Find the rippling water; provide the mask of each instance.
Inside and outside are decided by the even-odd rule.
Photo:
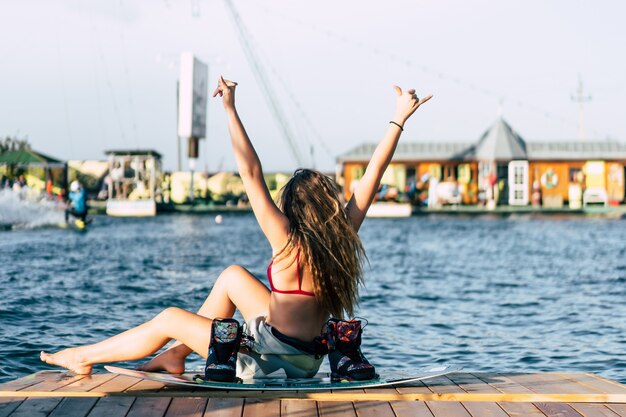
[[[626,221],[604,219],[507,217],[503,218],[415,217],[395,220],[368,219],[360,231],[370,260],[359,315],[371,321],[364,334],[364,351],[378,367],[407,369],[439,363],[457,363],[472,371],[591,371],[626,383]],[[171,215],[145,219],[122,219],[97,217],[86,234],[54,228],[0,232],[0,382],[49,367],[38,360],[38,352],[94,342],[147,320],[167,306],[198,309],[221,270],[233,263],[242,264],[266,283],[265,271],[271,252],[252,215],[226,215],[222,225],[215,224],[212,216]],[[193,368],[204,364],[198,356],[192,356],[187,366]]]

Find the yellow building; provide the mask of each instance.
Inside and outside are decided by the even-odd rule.
[[[381,191],[377,199],[408,199],[418,204],[440,205],[445,204],[506,204],[515,205],[540,204],[551,207],[560,207],[567,203],[574,208],[591,203],[608,204],[623,204],[626,192],[625,183],[626,145],[615,141],[574,141],[526,142],[504,119],[498,118],[475,143],[414,142],[400,142],[393,159],[383,178]],[[362,176],[377,144],[362,144],[337,158],[340,165],[339,181],[343,184],[346,198],[350,197],[355,185]]]

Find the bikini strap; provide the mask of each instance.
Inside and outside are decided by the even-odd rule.
[[[298,278],[299,287],[299,291],[302,291],[301,284],[302,286],[302,279],[301,274],[299,261],[299,257],[300,251],[298,250],[296,257],[297,274]]]

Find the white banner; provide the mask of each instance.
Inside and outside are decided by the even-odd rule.
[[[181,53],[179,86],[178,93],[178,136],[186,138],[192,137],[199,138],[204,138],[206,134],[207,102],[208,96],[208,66],[194,57],[190,52]]]

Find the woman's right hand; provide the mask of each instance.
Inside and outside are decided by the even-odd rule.
[[[414,112],[424,103],[434,96],[430,95],[420,100],[417,96],[414,89],[410,89],[404,93],[399,86],[393,85],[397,95],[396,112],[394,116],[393,121],[403,125]]]
[[[215,97],[219,94],[219,96],[223,98],[223,104],[225,108],[235,108],[235,91],[237,84],[236,82],[224,79],[221,75],[217,87],[212,96]]]

